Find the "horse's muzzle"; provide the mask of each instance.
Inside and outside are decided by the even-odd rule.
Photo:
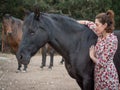
[[[20,53],[17,53],[16,57],[17,57],[19,63],[26,65],[28,65],[30,61],[30,56]]]

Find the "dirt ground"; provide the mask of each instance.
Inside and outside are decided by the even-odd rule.
[[[59,63],[61,59],[61,56],[55,56],[54,67],[52,69],[48,69],[49,61],[49,55],[47,58],[47,65],[44,69],[40,69],[41,59],[41,55],[35,55],[31,60],[30,64],[29,64],[27,72],[25,74],[24,72],[16,73],[17,65],[17,61],[15,56],[10,54],[4,54],[0,53],[0,90],[80,90],[80,89],[75,80],[70,77],[67,72],[64,66],[65,65],[60,65]]]

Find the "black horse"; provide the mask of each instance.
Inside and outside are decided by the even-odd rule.
[[[40,48],[47,43],[49,43],[56,51],[62,55],[65,60],[65,66],[70,76],[75,79],[82,90],[94,90],[94,67],[94,63],[90,60],[89,53],[89,47],[94,44],[96,44],[97,38],[97,37],[94,33],[94,32],[84,25],[82,25],[76,22],[77,21],[73,19],[66,16],[54,14],[41,13],[37,11],[36,11],[32,13],[25,19],[23,29],[23,36],[17,55],[18,60],[20,60],[20,62],[26,65],[27,64],[30,62],[30,59],[39,49]],[[115,60],[119,71],[120,60],[118,52],[120,50],[118,50],[116,55],[117,55]],[[119,34],[118,33],[120,39],[120,32]]]

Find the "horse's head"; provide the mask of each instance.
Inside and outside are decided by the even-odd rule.
[[[23,32],[22,41],[21,41],[17,55],[18,60],[23,64],[28,64],[30,61],[31,56],[33,56],[40,48],[41,47],[48,42],[48,39],[49,35],[48,31],[45,26],[44,19],[40,12],[38,12],[37,10],[34,12],[29,14],[25,19],[23,25]]]
[[[12,25],[11,27],[12,21],[12,16],[8,15],[10,14],[5,14],[3,18],[2,24],[3,26],[4,34],[8,36],[11,35],[12,31],[12,27],[11,29]]]

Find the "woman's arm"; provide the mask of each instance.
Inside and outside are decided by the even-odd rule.
[[[83,24],[87,25],[87,22],[89,21],[85,20],[78,20],[77,22],[81,24]]]
[[[78,20],[77,22],[81,24],[87,25],[88,27],[96,33],[96,24],[94,22],[86,20]]]

